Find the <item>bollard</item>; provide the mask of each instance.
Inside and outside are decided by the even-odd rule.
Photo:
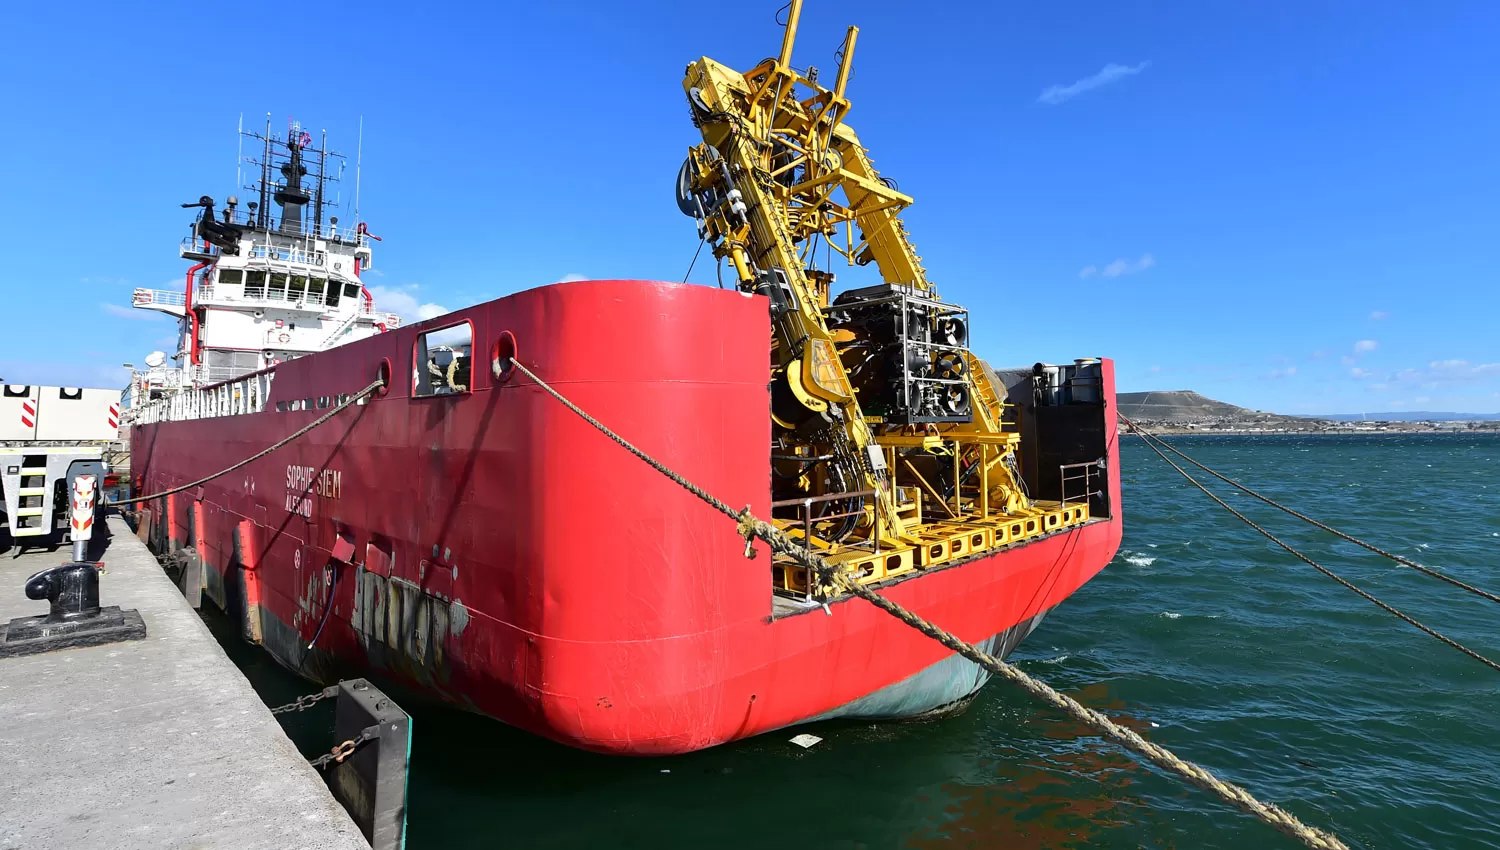
[[[38,572],[27,579],[24,588],[27,599],[49,602],[49,614],[14,619],[0,626],[0,657],[27,655],[55,650],[143,639],[146,635],[145,625],[137,610],[123,610],[116,606],[100,607],[98,567],[90,563],[70,563]]]
[[[96,617],[100,614],[98,569],[92,565],[84,563],[71,563],[38,572],[28,579],[24,587],[26,597],[33,600],[47,600],[50,605],[50,611],[46,618],[46,623],[60,623]]]

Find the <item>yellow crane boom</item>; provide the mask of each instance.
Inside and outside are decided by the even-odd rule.
[[[1012,523],[1046,513],[1026,497],[1014,460],[1021,436],[1004,425],[1005,393],[968,349],[969,312],[940,298],[908,236],[900,213],[914,201],[878,172],[855,132],[844,122],[851,108],[846,95],[859,28],[850,26],[839,52],[834,88],[822,87],[816,67],[801,71],[790,64],[803,0],[792,0],[779,54],[742,73],[704,56],[688,65],[683,83],[702,143],[692,147],[676,182],[678,207],[697,221],[699,234],[732,269],[739,289],[767,296],[774,332],[771,348],[774,500],[801,513],[778,521],[874,581],[1010,542]],[[820,246],[852,266],[875,266],[881,282],[833,295],[833,271],[817,266]]]

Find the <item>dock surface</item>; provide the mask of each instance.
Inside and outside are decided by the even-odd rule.
[[[145,640],[0,659],[0,850],[51,848],[342,848],[369,850],[363,836],[193,609],[121,518],[113,515],[92,542],[91,557],[105,562],[101,583],[101,604],[138,609],[148,629]],[[25,577],[68,560],[67,546],[53,553],[0,551],[0,621],[47,612],[47,604],[24,598]]]

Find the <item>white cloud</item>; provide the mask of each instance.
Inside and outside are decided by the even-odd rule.
[[[1353,351],[1357,354],[1367,353],[1378,349],[1378,341],[1371,339],[1357,341],[1353,347]]]
[[[557,282],[563,283],[570,282],[582,281],[590,279],[588,276],[580,273],[569,273],[560,278]]]
[[[1374,392],[1385,392],[1390,389],[1388,384],[1382,383],[1374,383],[1367,386],[1367,390]]]
[[[1420,405],[1429,403],[1431,401],[1430,397],[1424,396],[1419,396],[1413,399],[1414,403]]]
[[[1120,65],[1112,63],[1108,64],[1095,74],[1085,77],[1067,85],[1054,85],[1049,87],[1040,94],[1038,101],[1050,105],[1060,104],[1081,94],[1139,73],[1146,69],[1151,64],[1147,61],[1133,66]]]
[[[1156,264],[1153,255],[1148,253],[1142,255],[1139,259],[1134,261],[1123,258],[1118,259],[1106,265],[1101,269],[1092,264],[1085,267],[1079,273],[1080,278],[1089,278],[1097,275],[1107,278],[1111,278],[1138,273],[1147,270]]]
[[[103,302],[98,305],[102,310],[118,318],[134,320],[154,320],[167,318],[167,314],[152,310],[134,308],[107,302]]]
[[[1455,384],[1471,385],[1500,378],[1500,363],[1472,363],[1466,360],[1434,360],[1422,369],[1404,369],[1391,376],[1391,384],[1402,384],[1408,387],[1420,387],[1426,390],[1441,390]]]
[[[1351,376],[1357,380],[1372,376],[1374,374],[1372,371],[1357,367],[1353,367],[1350,371]]]
[[[1276,369],[1271,372],[1269,376],[1273,379],[1278,379],[1292,377],[1298,372],[1295,366],[1289,366],[1283,369]]]
[[[1418,384],[1424,387],[1431,388],[1447,383],[1477,381],[1500,376],[1500,363],[1490,363],[1474,364],[1462,359],[1449,359],[1451,360],[1432,361],[1424,368],[1405,369],[1396,374],[1392,380]]]
[[[1150,368],[1150,372],[1154,374],[1163,371],[1159,365],[1155,365]]]
[[[1384,311],[1375,311],[1370,314],[1370,319],[1376,321],[1380,321],[1389,317],[1391,313]]]
[[[386,287],[377,285],[368,287],[378,310],[397,313],[406,322],[426,320],[449,312],[447,308],[435,303],[425,303],[419,300],[418,293],[420,287],[413,285],[401,287]]]
[[[1346,366],[1352,366],[1357,362],[1356,358],[1348,355],[1341,356],[1341,363]]]

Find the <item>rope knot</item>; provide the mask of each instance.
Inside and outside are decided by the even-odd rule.
[[[755,559],[758,553],[753,545],[759,529],[760,522],[753,514],[748,504],[743,510],[736,515],[737,521],[737,533],[745,539],[746,545],[744,555],[746,559]]]

